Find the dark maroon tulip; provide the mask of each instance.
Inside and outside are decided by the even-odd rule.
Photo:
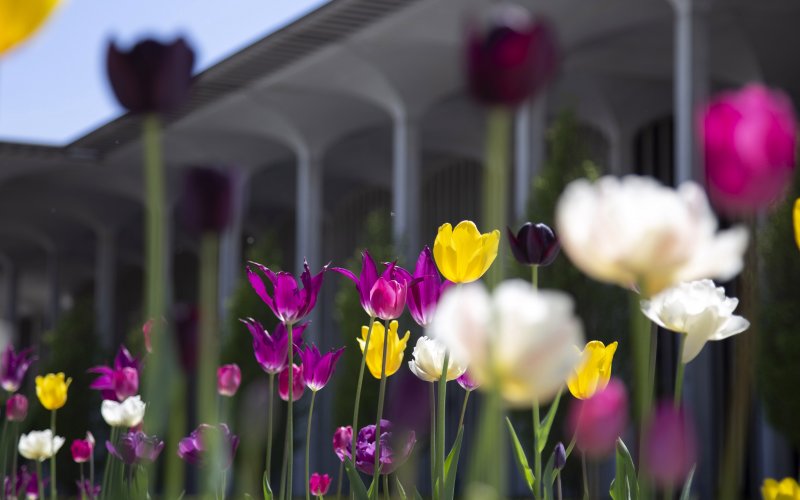
[[[228,451],[226,460],[221,464],[223,469],[230,467],[239,444],[239,437],[233,434],[226,424],[222,423],[216,426],[206,424],[202,424],[195,429],[188,437],[184,438],[179,442],[178,453],[181,459],[193,465],[204,467],[209,465],[209,457],[207,455],[206,441],[210,436],[217,437],[221,440],[220,444],[224,450]],[[211,436],[214,432],[219,436]]]
[[[499,4],[491,7],[481,26],[475,23],[469,28],[467,47],[467,70],[470,89],[475,98],[486,104],[495,105],[515,106],[537,93],[554,77],[558,63],[558,52],[555,34],[546,20],[535,20],[528,11],[520,6],[508,4]]]
[[[232,174],[221,169],[202,167],[190,168],[185,177],[185,184],[184,197],[182,206],[184,222],[188,230],[198,233],[213,232],[220,233],[226,229],[230,223],[232,215],[233,195],[233,181]]]
[[[14,421],[19,422],[24,421],[27,416],[28,410],[28,399],[23,394],[14,394],[6,401],[6,417],[8,421]]]
[[[643,459],[648,475],[659,485],[665,488],[681,486],[696,462],[696,441],[694,427],[683,410],[674,408],[673,402],[665,400],[659,404],[654,411],[644,437]]]
[[[184,39],[180,38],[167,45],[151,39],[140,41],[128,52],[121,51],[114,42],[110,42],[107,53],[107,70],[112,89],[120,104],[129,111],[135,113],[164,113],[175,109],[185,101],[189,94],[192,70],[194,63],[194,52]]]
[[[560,471],[565,467],[567,459],[566,451],[562,442],[558,442],[554,449],[554,461],[555,469]]]
[[[535,224],[528,222],[521,227],[515,236],[510,228],[507,228],[507,235],[512,252],[516,260],[523,265],[538,266],[548,266],[554,261],[558,254],[560,249],[560,245],[556,236],[551,228],[545,224],[541,223]]]

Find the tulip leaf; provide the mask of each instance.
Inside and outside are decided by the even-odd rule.
[[[463,427],[461,427],[458,432],[456,439],[445,461],[445,493],[444,500],[451,500],[454,498],[455,480],[456,480],[458,464],[463,436]]]
[[[615,478],[611,484],[610,494],[613,500],[638,500],[639,495],[637,478],[634,464],[631,456],[627,448],[622,440],[618,438],[616,447],[615,460],[615,465],[616,471]]]
[[[538,435],[538,450],[540,454],[544,451],[559,404],[563,391],[563,387],[558,393],[556,397],[551,404],[545,417],[540,423]]]
[[[543,475],[542,485],[545,499],[553,499],[553,484],[557,473],[554,469],[555,453],[551,453],[544,470]]]
[[[267,472],[265,471],[263,476],[262,483],[263,494],[264,500],[273,500],[274,494],[269,483],[268,476]]]
[[[349,458],[345,457],[345,469],[351,486],[351,490],[354,495],[356,500],[369,500],[370,496],[359,475]]]
[[[396,483],[396,487],[400,498],[402,500],[408,500],[408,498],[404,488],[400,480],[395,476]]]
[[[526,455],[509,418],[506,416],[506,421],[512,441],[514,454],[515,456],[516,462],[520,472],[525,479],[532,493],[534,490],[534,477],[533,472],[528,462]]]
[[[414,500],[423,500],[423,498],[417,489],[415,487],[414,496]]]
[[[680,500],[690,500],[691,489],[694,473],[695,473],[696,465],[694,465],[691,470],[688,476],[682,491],[680,498]]]

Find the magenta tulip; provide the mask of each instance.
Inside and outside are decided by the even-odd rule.
[[[241,370],[237,364],[228,364],[219,367],[217,371],[218,393],[223,396],[230,397],[235,395],[241,383]]]
[[[298,288],[296,279],[291,273],[285,272],[275,273],[265,266],[257,263],[249,263],[266,276],[274,289],[272,295],[269,294],[263,280],[248,265],[247,273],[250,284],[256,293],[282,323],[287,324],[294,324],[310,314],[314,307],[321,287],[325,271],[329,268],[326,264],[317,275],[312,277],[307,262],[304,262],[304,270],[300,277],[304,288]]]
[[[350,450],[352,438],[352,426],[340,426],[335,432],[333,438],[333,448],[335,453],[340,460],[340,461],[344,461],[345,457],[350,457]]]
[[[321,475],[317,473],[313,473],[310,478],[309,483],[310,493],[315,496],[321,497],[328,493],[329,488],[331,483],[331,477],[327,474]]]
[[[360,275],[356,276],[352,271],[342,268],[332,268],[332,270],[343,275],[354,282],[358,293],[361,305],[365,312],[371,317],[376,316],[370,300],[370,293],[378,277],[376,265],[374,261],[366,250],[362,254],[362,267]]]
[[[783,197],[791,180],[795,164],[797,133],[797,123],[791,100],[786,94],[760,85],[750,85],[738,91],[721,93],[708,104],[702,113],[700,127],[705,164],[705,171],[712,202],[726,212],[736,214],[752,212],[768,206]]]
[[[24,421],[27,416],[28,410],[28,401],[27,397],[21,394],[14,394],[6,401],[6,417],[8,421],[15,422],[19,422]]]
[[[456,379],[456,380],[459,385],[465,390],[469,392],[474,390],[478,388],[479,384],[470,376],[468,370]]]
[[[344,348],[332,351],[324,355],[320,353],[316,346],[312,344],[311,346],[307,346],[300,354],[302,362],[302,371],[305,384],[309,389],[315,392],[323,388],[329,381],[332,376],[336,363],[343,353]]]
[[[665,488],[681,486],[696,462],[696,439],[693,425],[682,409],[675,409],[672,401],[665,401],[657,405],[645,432],[643,455],[644,466],[649,476],[659,485]]]
[[[112,367],[106,366],[97,366],[89,369],[88,372],[101,375],[90,384],[90,388],[100,390],[102,395],[103,399],[110,400],[123,401],[128,398],[137,394],[139,381],[140,363],[124,346],[120,346]]]
[[[405,307],[407,291],[406,284],[394,280],[390,280],[380,277],[376,282],[370,292],[370,301],[375,311],[375,315],[383,321],[397,319],[402,313]]]
[[[446,289],[454,283],[441,278],[429,247],[425,246],[417,260],[413,275],[408,287],[407,299],[409,312],[416,323],[422,326],[428,325],[433,318],[433,314],[440,297]]]
[[[16,392],[20,387],[24,377],[29,367],[38,357],[32,355],[33,349],[26,349],[16,353],[13,345],[9,345],[3,352],[0,362],[0,384],[5,391],[10,392]]]
[[[614,451],[617,438],[623,433],[628,421],[628,397],[624,384],[618,379],[612,378],[605,389],[597,392],[590,399],[580,400],[574,400],[569,411],[568,422],[569,432],[576,436],[576,446],[588,456],[596,458],[605,457]]]
[[[179,442],[178,451],[179,457],[188,463],[201,467],[205,467],[210,465],[210,457],[207,456],[207,436],[213,433],[219,434],[219,442],[222,449],[227,451],[227,456],[221,465],[223,469],[228,469],[232,463],[236,453],[239,443],[239,437],[233,434],[226,424],[222,423],[215,426],[206,424],[202,424],[195,429],[188,437],[184,438]]]
[[[256,360],[265,372],[272,375],[282,372],[288,366],[288,333],[283,323],[278,323],[273,331],[272,335],[257,321],[251,318],[239,319],[246,325],[252,337],[254,353]],[[293,340],[295,352],[298,353],[302,342],[303,332],[309,323],[304,323],[293,326]]]
[[[305,387],[303,366],[294,365],[293,366],[292,400],[296,401],[302,397]],[[288,366],[278,375],[278,388],[279,396],[285,401],[289,400]]]
[[[142,463],[152,463],[158,458],[165,445],[163,441],[154,436],[149,436],[141,431],[136,431],[123,434],[116,446],[106,440],[106,447],[110,454],[116,457],[128,466]]]
[[[90,433],[87,433],[87,439],[75,439],[71,446],[71,452],[73,459],[76,463],[85,463],[91,459],[95,443],[93,438]]]

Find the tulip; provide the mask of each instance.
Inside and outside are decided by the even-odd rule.
[[[717,233],[717,223],[702,188],[692,182],[686,182],[676,190],[662,185],[648,177],[627,176],[622,178],[604,177],[594,183],[581,179],[571,182],[559,199],[556,209],[556,227],[563,250],[577,267],[592,278],[628,288],[638,286],[645,299],[683,281],[707,278],[730,279],[740,272],[748,239],[747,229],[741,226]]]
[[[116,446],[107,440],[106,447],[110,454],[114,456],[129,466],[144,463],[152,463],[158,458],[165,445],[163,441],[154,436],[148,436],[141,431],[124,433]]]
[[[388,342],[386,349],[386,360],[385,373],[386,377],[393,375],[401,366],[404,352],[411,332],[407,331],[402,339],[398,336],[398,323],[395,319],[389,323],[389,332],[387,333],[383,324],[379,322],[373,323],[368,350],[365,354],[366,363],[372,375],[377,379],[381,379],[381,375],[383,360],[384,342]],[[357,340],[363,354],[369,330],[367,326],[362,326],[362,338]]]
[[[498,387],[505,400],[516,407],[530,407],[535,401],[544,404],[557,394],[580,359],[574,346],[581,344],[583,339],[581,323],[575,315],[571,297],[563,292],[533,289],[528,283],[520,280],[502,282],[490,296],[482,284],[473,284],[448,290],[438,305],[433,321],[426,331],[427,335],[443,342],[454,356],[468,361],[471,377],[484,388]]]
[[[73,459],[76,463],[84,463],[90,460],[92,456],[95,443],[93,436],[88,431],[86,439],[74,439],[71,447],[71,451]]]
[[[580,363],[568,380],[568,388],[574,397],[581,399],[587,399],[593,396],[598,390],[602,390],[608,385],[611,375],[611,366],[618,343],[614,342],[606,346],[601,341],[592,341],[587,344],[581,354],[581,359]]]
[[[353,272],[343,268],[332,268],[332,270],[343,275],[355,283],[356,288],[359,295],[361,306],[371,318],[377,317],[375,313],[370,300],[370,293],[378,277],[376,265],[366,249],[362,254],[362,269],[360,275],[356,276]]]
[[[184,223],[189,230],[199,234],[207,232],[221,233],[227,228],[231,221],[233,209],[233,187],[234,179],[230,173],[214,168],[195,167],[190,169],[185,178],[183,213]]]
[[[789,97],[782,92],[755,83],[737,91],[720,93],[703,109],[699,127],[704,155],[707,184],[713,203],[730,214],[749,213],[769,206],[785,194],[793,176],[795,161],[798,128],[793,105]]]
[[[420,379],[426,382],[435,382],[440,380],[444,367],[444,358],[447,351],[446,345],[442,341],[422,336],[417,341],[412,353],[412,359],[408,364],[411,371]],[[466,363],[451,354],[448,363],[446,379],[448,381],[456,380],[466,372]]]
[[[628,398],[624,384],[617,379],[611,379],[607,386],[589,398],[575,400],[571,406],[568,417],[568,426],[570,431],[575,437],[577,447],[588,456],[598,458],[604,457],[615,451],[616,441],[624,431],[628,421]]]
[[[457,382],[465,391],[470,392],[478,388],[479,384],[472,378],[468,371],[466,371],[456,379]]]
[[[427,326],[432,320],[434,311],[442,293],[451,286],[452,282],[441,279],[430,248],[426,245],[418,258],[408,291],[407,298],[408,309],[414,321],[421,326]]]
[[[9,345],[3,352],[0,362],[0,385],[8,392],[16,392],[20,387],[24,377],[29,367],[38,357],[32,355],[32,349],[25,349],[16,354],[13,345]]]
[[[240,319],[247,327],[253,339],[253,348],[256,360],[265,372],[272,375],[282,372],[288,366],[288,333],[283,323],[278,323],[274,330],[272,335],[257,321],[251,318]],[[304,323],[293,326],[293,340],[295,351],[299,350],[302,340],[303,332],[309,323]]]
[[[333,448],[335,453],[340,460],[340,461],[344,461],[345,457],[350,457],[350,452],[352,436],[353,431],[351,426],[342,426],[337,428],[333,436]]]
[[[556,470],[560,471],[565,467],[567,459],[566,452],[565,448],[562,442],[558,442],[554,449],[554,465]]]
[[[644,444],[642,460],[644,469],[653,481],[664,488],[672,488],[683,483],[696,462],[696,442],[694,429],[691,423],[682,410],[675,408],[672,401],[664,401],[656,407],[644,435]]]
[[[6,498],[12,498],[16,499],[22,496],[28,499],[32,499],[39,498],[38,485],[38,476],[34,473],[29,472],[27,467],[23,465],[19,469],[13,476],[6,476],[4,479],[4,489]],[[48,483],[47,479],[45,479],[44,483]]]
[[[468,283],[479,279],[489,268],[496,258],[501,233],[497,230],[482,235],[472,221],[462,221],[453,229],[449,223],[440,226],[434,243],[433,255],[436,263],[441,273],[446,279],[455,283]]]
[[[28,38],[42,26],[59,4],[60,0],[27,0],[23,2],[16,0],[0,0],[0,54],[4,54]]]
[[[725,297],[724,288],[715,286],[712,280],[701,280],[682,284],[665,291],[648,301],[642,301],[642,312],[655,323],[662,327],[685,335],[681,360],[685,364],[694,359],[701,351],[707,341],[717,341],[745,331],[751,325],[745,318],[732,314],[738,304],[738,299]]]
[[[19,439],[18,450],[21,455],[27,459],[34,460],[41,462],[55,455],[64,443],[64,438],[60,436],[55,436],[50,429],[40,431],[32,431],[27,434],[22,434]]]
[[[779,482],[770,478],[765,479],[761,489],[762,496],[763,500],[796,500],[800,499],[800,486],[794,478],[790,477],[786,477]]]
[[[323,276],[329,266],[324,266],[320,272],[312,278],[308,264],[304,261],[304,270],[301,276],[303,289],[298,289],[296,279],[291,273],[285,272],[275,273],[265,266],[251,261],[250,265],[261,271],[268,279],[273,286],[273,296],[269,294],[263,280],[248,265],[247,270],[249,282],[257,294],[281,322],[288,325],[296,323],[309,315],[316,303],[317,297],[322,284]]]
[[[93,373],[101,375],[90,384],[90,388],[100,390],[104,399],[122,401],[138,393],[139,383],[139,373],[141,368],[141,364],[122,344],[115,358],[113,366],[96,366],[88,370],[89,373]]]
[[[121,403],[111,400],[103,400],[101,407],[101,414],[105,422],[112,427],[126,427],[130,428],[138,426],[142,421],[144,417],[146,408],[146,404],[142,401],[139,395],[130,397]]]
[[[15,422],[19,422],[24,421],[27,416],[28,408],[28,398],[21,394],[13,394],[6,403],[6,417],[8,421]]]
[[[293,385],[292,397],[293,401],[297,401],[302,397],[305,387],[303,366],[293,365]],[[278,375],[278,390],[280,398],[285,401],[288,401],[289,397],[288,366]]]
[[[380,276],[370,292],[370,301],[374,308],[376,317],[382,320],[391,320],[399,318],[405,307],[407,288],[405,284],[394,280],[387,280]]]
[[[169,44],[165,44],[149,39],[138,42],[129,52],[122,52],[113,42],[109,44],[107,55],[107,68],[110,84],[115,95],[120,104],[129,111],[135,113],[164,113],[174,110],[188,98],[191,82],[191,76],[194,63],[194,51],[181,37]]]
[[[468,78],[470,90],[477,100],[490,105],[516,106],[526,99],[537,94],[556,75],[558,52],[554,33],[546,22],[534,19],[526,9],[516,5],[502,3],[491,6],[483,26],[477,27],[474,22],[469,31],[466,56]]]
[[[560,248],[559,242],[551,228],[545,224],[541,223],[534,224],[530,222],[526,222],[515,235],[510,228],[507,228],[507,234],[509,243],[513,254],[515,258],[520,264],[532,266],[548,266],[553,263],[559,252]]]
[[[82,498],[84,497],[90,500],[93,500],[99,497],[101,490],[101,485],[92,485],[90,479],[85,479],[81,481],[75,481]]]
[[[299,353],[302,361],[302,372],[305,385],[310,389],[315,392],[326,386],[332,376],[337,362],[343,353],[344,348],[332,351],[322,356],[316,346],[312,344]]]
[[[795,241],[799,250],[800,248],[800,198],[795,200],[793,208],[793,222]]]
[[[407,459],[416,443],[416,437],[413,431],[409,432],[403,440],[393,440],[392,422],[383,419],[380,425],[381,430],[380,443],[380,473],[386,475],[391,474]],[[376,435],[376,425],[368,425],[359,430],[357,439],[356,450],[356,467],[364,473],[370,475],[374,473]],[[394,444],[405,443],[399,453],[395,453]],[[349,448],[346,457],[351,457]]]
[[[67,392],[72,379],[65,379],[65,374],[61,372],[57,374],[50,373],[43,377],[38,375],[35,380],[36,386],[36,394],[42,406],[48,410],[56,410],[64,406],[67,400]]]
[[[310,488],[310,493],[315,496],[321,497],[328,493],[331,481],[331,479],[328,474],[321,475],[317,473],[313,473],[311,477],[309,482]]]
[[[235,395],[241,383],[241,370],[237,364],[228,364],[219,367],[217,371],[217,381],[218,393],[223,396],[231,397]]]
[[[202,424],[195,429],[188,437],[184,438],[179,442],[178,453],[181,459],[195,466],[204,467],[211,463],[211,459],[207,455],[206,442],[206,437],[213,433],[219,434],[221,448],[228,451],[226,459],[220,466],[224,469],[228,469],[232,463],[239,444],[239,437],[231,433],[229,428],[226,424],[222,423],[215,426],[206,424]]]

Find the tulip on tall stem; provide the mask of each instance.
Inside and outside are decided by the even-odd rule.
[[[381,424],[383,412],[387,374],[386,373],[387,351],[389,343],[390,327],[390,320],[386,319],[385,325],[381,366],[381,373],[379,395],[377,413],[377,417],[375,433],[376,437],[375,442],[375,455],[374,464],[373,483],[377,490],[380,471],[380,448]],[[367,352],[365,348],[365,357]]]
[[[370,320],[365,341],[356,390],[353,417],[352,429],[354,430],[351,441],[351,449],[355,451],[357,437],[358,421],[360,402],[361,393],[367,357],[369,350],[372,333],[375,322],[375,316],[370,316]]]

